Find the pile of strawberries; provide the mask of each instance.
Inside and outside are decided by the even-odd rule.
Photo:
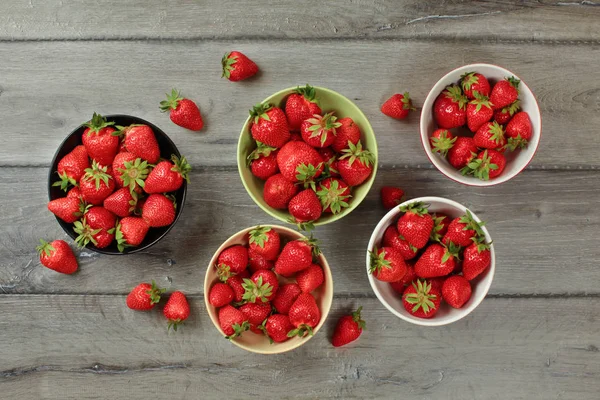
[[[533,134],[532,124],[528,112],[520,111],[519,88],[520,81],[514,77],[507,78],[496,83],[493,87],[485,76],[476,72],[470,72],[463,75],[459,83],[448,86],[437,98],[433,107],[433,116],[439,129],[435,130],[430,137],[430,143],[432,150],[447,158],[450,164],[464,175],[469,175],[484,180],[496,178],[503,172],[506,164],[505,152],[526,148]],[[469,129],[456,129],[465,127]]]
[[[422,318],[432,318],[442,306],[442,300],[452,307],[461,308],[469,301],[472,292],[471,281],[482,274],[490,266],[491,260],[490,245],[486,241],[482,227],[484,223],[475,221],[468,209],[465,215],[451,220],[448,216],[440,213],[430,214],[426,205],[421,202],[413,202],[400,208],[404,213],[395,224],[388,227],[384,233],[381,247],[370,253],[371,260],[370,271],[376,279],[389,283],[395,291],[401,294],[406,311],[412,315]]]
[[[209,292],[209,303],[218,309],[218,317],[220,326],[227,338],[232,339],[249,330],[257,334],[268,336],[272,342],[283,342],[294,336],[312,335],[321,318],[321,312],[312,293],[324,283],[325,277],[323,269],[316,260],[320,252],[314,239],[305,238],[291,241],[283,244],[283,240],[273,228],[259,226],[248,233],[248,246],[234,245],[222,251],[215,266],[220,282],[213,284]]]
[[[105,248],[116,241],[119,251],[123,252],[125,248],[139,246],[151,228],[163,227],[172,224],[176,215],[176,204],[173,193],[181,188],[191,169],[185,158],[172,155],[170,160],[161,160],[159,144],[151,127],[146,125],[116,126],[101,115],[94,113],[92,120],[85,124],[86,128],[81,138],[83,144],[77,146],[59,161],[57,169],[58,180],[52,184],[65,190],[66,196],[49,201],[48,209],[65,222],[72,224],[77,236],[76,241],[81,247],[91,243],[98,248]]]
[[[264,181],[263,195],[265,202],[271,207],[277,209],[287,209],[291,215],[290,222],[298,224],[303,229],[308,228],[325,213],[339,213],[350,204],[352,187],[362,184],[371,175],[375,161],[374,155],[362,146],[360,129],[350,117],[338,119],[333,111],[325,112],[319,107],[314,88],[308,85],[302,88],[298,87],[285,101],[284,109],[268,104],[258,104],[250,111],[251,119],[250,133],[256,142],[256,148],[248,157],[248,165],[253,175]]]

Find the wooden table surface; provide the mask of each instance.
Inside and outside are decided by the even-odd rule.
[[[251,4],[217,1],[72,1],[2,0],[0,12],[0,399],[145,399],[160,392],[166,398],[250,398],[600,399],[600,212],[600,67],[600,3],[592,1],[442,2],[402,1],[256,1]],[[221,337],[208,318],[203,301],[203,278],[208,261],[219,244],[239,229],[259,223],[275,223],[250,200],[239,179],[234,158],[239,131],[249,107],[279,89],[306,83],[333,88],[355,101],[370,119],[380,144],[380,169],[371,194],[348,218],[315,230],[333,270],[335,290],[332,312],[323,330],[298,350],[278,356],[260,356],[244,352]],[[46,178],[51,158],[62,139],[94,112],[133,114],[161,126],[173,139],[194,167],[183,217],[165,239],[144,253],[123,257],[99,255],[88,250],[79,251],[80,271],[71,277],[42,268],[34,250],[39,238],[67,238],[47,208]],[[438,328],[417,327],[394,317],[376,300],[365,275],[364,255],[369,236],[384,211],[379,203],[379,187],[398,184],[411,197],[433,195],[451,198],[471,208],[487,223],[497,249],[497,271],[488,297],[470,316],[449,326]],[[472,62],[493,62],[514,71],[532,88],[539,102],[544,123],[541,144],[533,163],[518,177],[497,187],[471,188],[449,181],[430,165],[418,138],[418,111],[402,123],[383,116],[378,107],[391,94],[409,89],[419,108],[432,85],[448,70]],[[167,288],[186,292],[194,313],[180,332],[168,334],[161,313],[134,313],[125,307],[125,296],[136,283],[153,279]],[[198,103],[206,120],[205,129],[198,134],[175,127],[157,104],[175,86]],[[337,317],[362,304],[368,328],[356,344],[337,350],[329,340]],[[232,83],[220,78],[220,60],[224,52],[240,49],[259,64],[262,74],[249,82]]]

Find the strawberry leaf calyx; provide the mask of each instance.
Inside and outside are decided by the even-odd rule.
[[[497,123],[499,122],[493,121],[489,127],[489,133],[491,134],[490,139],[498,145],[504,143],[505,139],[505,132],[502,126]]]
[[[341,123],[337,122],[337,117],[333,115],[333,111],[323,116],[316,114],[311,118],[307,120],[311,125],[308,129],[311,133],[309,138],[314,138],[319,137],[322,146],[326,141],[329,133],[335,136],[337,135],[336,129],[341,127]]]
[[[169,319],[168,322],[167,330],[169,331],[169,330],[173,329],[173,331],[177,332],[179,326],[183,324],[183,321],[180,319]]]
[[[40,245],[37,246],[36,249],[40,255],[43,253],[47,256],[49,257],[51,256],[51,252],[53,252],[56,250],[51,244],[47,242],[42,239],[40,239]]]
[[[320,247],[319,246],[318,241],[312,234],[308,237],[305,237],[301,239],[298,239],[298,240],[307,244],[311,249],[313,257],[314,258],[318,257],[321,253]]]
[[[408,293],[405,297],[405,301],[413,305],[412,312],[416,312],[421,308],[427,315],[431,309],[436,309],[435,303],[431,300],[437,300],[437,295],[432,293],[431,294],[431,283],[427,282],[428,281],[418,279],[417,281],[412,283],[413,288],[417,291],[414,293]]]
[[[329,188],[322,184],[320,185],[320,189],[316,193],[321,203],[323,210],[330,208],[332,213],[335,214],[341,212],[343,208],[349,207],[347,200],[353,196],[349,195],[344,195],[344,192],[346,192],[347,188],[339,186],[339,181],[335,180],[332,180]]]
[[[466,175],[472,175],[478,178],[478,179],[486,181],[489,180],[489,170],[498,170],[498,165],[491,162],[491,156],[488,156],[487,150],[485,150],[481,158],[475,158],[470,161],[465,167],[461,169],[461,174]]]
[[[164,112],[177,109],[178,106],[180,101],[184,99],[181,95],[179,91],[173,88],[171,94],[166,94],[168,100],[164,100],[160,102],[160,107],[161,112]]]
[[[457,137],[450,138],[450,133],[446,130],[440,133],[440,137],[432,137],[431,140],[433,144],[433,151],[439,153],[444,156],[447,156],[448,151],[453,147],[457,139]]]
[[[102,167],[94,160],[91,168],[86,168],[85,173],[82,179],[88,181],[92,180],[95,182],[95,186],[96,190],[100,190],[100,183],[103,182],[107,187],[109,184],[109,179],[111,180],[113,179],[111,175],[107,173],[107,166]]]
[[[474,218],[471,212],[467,208],[466,214],[461,217],[458,221],[464,224],[463,230],[471,230],[475,231],[478,237],[485,237],[485,234],[481,228],[485,225],[485,221],[477,222]]]
[[[102,230],[101,228],[97,229],[93,229],[88,225],[85,217],[80,221],[74,221],[74,232],[78,234],[78,235],[75,241],[79,247],[83,247],[87,246],[90,242],[94,245],[97,245],[97,242],[94,236],[101,232]]]
[[[234,331],[233,335],[225,336],[226,339],[231,340],[239,336],[250,328],[250,325],[248,321],[245,321],[241,324],[234,324],[230,327],[232,327]]]
[[[290,217],[287,221],[288,223],[296,225],[299,231],[311,232],[315,228],[314,221],[297,221],[294,217]]]
[[[253,150],[247,157],[247,166],[250,166],[251,162],[262,157],[268,157],[273,151],[278,150],[274,147],[271,147],[261,142],[257,141],[256,143],[257,145],[256,149]]]
[[[511,87],[512,86],[519,91],[519,85],[521,81],[515,77],[513,76],[510,77],[505,79],[510,83]]]
[[[416,111],[416,109],[412,104],[412,100],[411,100],[409,92],[404,92],[402,96],[404,97],[401,100],[403,109],[407,110]]]
[[[114,122],[108,122],[106,118],[101,115],[94,112],[92,119],[83,125],[89,129],[88,134],[89,136],[92,132],[97,134],[103,129],[110,126],[114,125]]]
[[[235,274],[231,272],[230,266],[229,266],[225,264],[219,264],[214,266],[217,271],[217,275],[220,281],[226,283],[229,278]]]
[[[296,167],[296,171],[297,173],[295,177],[301,183],[303,183],[305,188],[311,187],[314,190],[316,190],[316,184],[314,179],[318,172],[322,169],[323,164],[321,161],[316,167],[311,164],[307,164],[309,165],[303,163]]]
[[[353,321],[357,323],[357,324],[361,329],[365,329],[366,328],[366,324],[364,320],[362,320],[361,316],[362,306],[358,306],[360,307],[354,312],[352,314]]]
[[[472,85],[478,83],[479,79],[475,72],[465,72],[461,77],[461,83],[462,89],[466,91],[470,89]]]
[[[446,217],[442,216],[439,217],[434,214],[433,216],[434,226],[434,227],[429,238],[433,241],[437,242],[441,242],[442,238],[442,237],[443,236],[438,233],[443,229],[444,225],[443,222]]]
[[[370,259],[370,263],[369,272],[372,274],[376,272],[378,273],[384,268],[388,269],[392,268],[389,260],[385,259],[386,254],[385,250],[379,251],[376,247],[374,251],[369,251]]]
[[[118,223],[115,229],[115,238],[117,242],[117,246],[118,250],[122,253],[126,248],[131,247],[133,247],[131,245],[127,243],[127,241],[122,232],[120,223]]]
[[[288,332],[287,336],[291,338],[292,337],[297,336],[299,337],[312,336],[314,332],[312,327],[306,324],[301,324],[295,329]]]
[[[172,161],[174,165],[171,169],[173,171],[179,173],[184,180],[189,183],[190,182],[189,175],[192,169],[190,164],[187,161],[185,156],[177,157],[174,153],[171,157],[171,161]]]
[[[515,137],[516,138],[510,137],[508,138],[504,148],[510,151],[514,151],[518,149],[523,149],[527,148],[528,142],[527,140],[522,138],[520,134]]]
[[[423,202],[414,202],[401,206],[400,207],[400,211],[407,213],[412,213],[421,216],[428,214],[428,205],[427,205]]]
[[[131,194],[135,193],[135,189],[139,186],[139,187],[143,188],[145,184],[144,181],[149,173],[148,162],[139,158],[138,158],[131,162],[124,162],[124,169],[118,169],[119,172],[121,172],[121,177],[123,181],[123,186],[129,188]]]
[[[271,104],[267,103],[260,103],[256,105],[249,111],[250,116],[255,124],[259,123],[260,119],[263,119],[270,122],[270,118],[267,112],[274,107]]]
[[[231,71],[235,70],[234,65],[237,61],[237,56],[231,56],[231,52],[228,52],[223,56],[222,61],[222,77],[230,78]]]
[[[160,301],[161,295],[162,294],[166,292],[166,288],[161,288],[157,286],[155,281],[153,279],[151,282],[151,288],[145,292],[150,296],[150,303],[152,304],[156,304]]]
[[[457,260],[461,259],[460,258],[460,253],[461,247],[457,245],[451,241],[449,241],[447,245],[443,245],[445,249],[444,253],[442,257],[442,263],[446,262],[452,257]]]
[[[359,140],[356,145],[349,141],[348,144],[348,148],[342,151],[343,155],[339,158],[340,160],[348,158],[348,165],[351,166],[357,158],[362,164],[368,167],[375,163],[375,158],[373,154],[369,151],[363,148],[361,141]]]
[[[475,112],[479,112],[483,106],[487,107],[488,109],[492,109],[493,104],[489,99],[489,97],[480,94],[477,90],[473,91],[473,96],[476,98],[472,100],[468,103],[476,105]]]
[[[465,109],[468,102],[468,98],[464,95],[461,88],[457,85],[450,85],[445,89],[444,93],[446,97],[450,99],[454,102],[458,104],[459,108],[463,110]]]
[[[265,227],[259,225],[254,229],[249,232],[249,242],[257,244],[259,247],[264,248],[265,242],[267,242],[269,239],[267,232],[271,231],[272,228],[267,226]]]
[[[518,99],[514,101],[514,102],[507,106],[503,108],[501,112],[503,113],[507,113],[511,116],[513,116],[516,112],[520,110],[520,100]]]
[[[302,95],[305,99],[309,101],[318,105],[319,103],[317,99],[316,98],[316,93],[315,88],[311,86],[308,84],[305,85],[307,86],[303,87],[298,86],[294,91],[294,93]]]
[[[68,189],[68,185],[76,186],[78,185],[76,180],[71,177],[68,176],[66,172],[63,172],[63,174],[61,174],[57,172],[60,180],[53,183],[52,185],[53,187],[58,186],[60,186],[60,189],[66,192]]]
[[[245,278],[244,277],[242,287],[246,290],[242,298],[248,302],[255,303],[259,300],[264,303],[268,301],[268,297],[272,295],[273,290],[273,286],[268,283],[263,283],[263,279],[260,275],[256,282],[249,279]]]

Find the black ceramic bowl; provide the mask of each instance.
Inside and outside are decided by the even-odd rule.
[[[157,228],[150,228],[147,235],[139,247],[129,247],[125,249],[123,253],[118,251],[116,241],[106,248],[100,249],[89,243],[86,248],[99,253],[116,255],[133,253],[142,251],[150,247],[159,241],[168,233],[178,220],[182,212],[185,200],[188,182],[184,181],[183,186],[175,193],[176,205],[177,203],[175,221],[169,226]],[[56,186],[52,186],[54,182],[59,180],[57,172],[58,162],[78,145],[82,144],[82,137],[85,127],[81,125],[69,134],[61,144],[54,156],[48,176],[48,191],[50,200],[66,196],[65,192]],[[180,157],[181,155],[172,140],[160,129],[152,123],[136,117],[125,115],[108,115],[104,117],[109,121],[115,122],[115,125],[127,126],[133,124],[144,124],[150,126],[154,132],[161,151],[161,158],[170,159],[172,154]],[[73,229],[73,225],[56,218],[58,222],[65,232],[74,240],[77,236]]]

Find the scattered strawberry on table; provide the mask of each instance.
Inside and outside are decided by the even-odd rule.
[[[231,81],[238,81],[250,78],[256,74],[259,70],[257,65],[243,53],[237,51],[233,51],[225,54],[222,59],[222,77],[224,77]]]
[[[247,156],[248,166],[255,177],[264,181],[263,197],[268,206],[277,209],[287,209],[290,214],[289,222],[296,224],[302,229],[310,229],[323,215],[340,213],[351,204],[353,188],[363,184],[371,175],[376,161],[374,155],[362,145],[360,127],[349,117],[341,118],[336,114],[336,110],[321,110],[318,101],[318,94],[312,86],[298,87],[298,88],[284,100],[283,109],[271,104],[257,104],[250,112],[251,117],[250,134],[256,142],[256,148]]]
[[[395,94],[387,100],[384,103],[381,108],[381,112],[386,115],[395,119],[405,119],[408,115],[410,111],[415,111],[416,109],[412,104],[410,96],[408,92],[404,92],[403,94]]]
[[[502,174],[506,164],[506,152],[513,152],[526,148],[533,135],[533,128],[528,112],[520,111],[519,88],[520,81],[514,77],[508,77],[494,84],[483,75],[476,72],[470,72],[463,75],[458,83],[446,87],[435,101],[432,112],[437,128],[430,137],[431,150],[448,159],[449,163],[464,175],[472,176],[485,181],[496,178]]]
[[[203,128],[204,124],[200,111],[196,103],[189,99],[182,97],[177,89],[172,89],[171,95],[167,95],[167,100],[161,101],[160,106],[161,111],[165,112],[169,111],[171,121],[177,125],[193,131],[199,131]]]
[[[168,300],[163,309],[163,313],[165,317],[168,321],[168,329],[172,329],[175,331],[177,331],[178,326],[182,324],[190,315],[190,309],[189,304],[186,297],[183,293],[179,291],[174,291],[170,296]]]
[[[366,325],[361,316],[362,306],[350,315],[346,315],[341,317],[338,322],[335,329],[332,340],[333,347],[339,347],[350,343],[358,339]]]
[[[55,240],[49,243],[41,239],[40,240],[40,244],[37,248],[40,258],[41,264],[48,268],[60,273],[67,274],[71,274],[77,271],[78,265],[75,255],[69,245],[64,240]]]
[[[227,338],[232,339],[241,335],[248,330],[255,334],[266,335],[272,342],[283,342],[294,336],[302,336],[311,335],[321,319],[321,313],[317,300],[325,282],[325,274],[317,258],[320,253],[315,239],[308,238],[286,241],[270,226],[258,226],[249,232],[246,245],[235,245],[227,248],[220,253],[215,266],[220,281],[213,284],[208,293],[209,303],[216,308],[220,326]],[[249,277],[242,278],[250,269],[252,258],[262,258],[265,267],[254,271]]]
[[[105,248],[115,243],[121,253],[127,248],[141,245],[150,229],[168,226],[174,222],[176,213],[176,203],[174,195],[188,179],[191,168],[184,157],[171,156],[170,160],[160,159],[160,147],[151,126],[135,124],[126,127],[118,126],[95,112],[92,120],[84,124],[86,128],[82,136],[82,145],[77,146],[59,161],[57,172],[58,179],[52,184],[66,192],[66,196],[51,200],[48,204],[48,209],[62,220],[70,224],[78,235],[76,242],[81,246],[92,244],[97,248]]]
[[[370,273],[378,280],[390,283],[392,289],[402,297],[403,304],[407,312],[414,316],[422,318],[432,318],[445,303],[454,308],[460,308],[468,303],[477,278],[487,271],[491,263],[490,244],[486,242],[485,234],[482,229],[484,222],[477,222],[469,211],[464,215],[453,218],[441,213],[430,213],[427,205],[421,202],[413,202],[399,208],[404,213],[395,224],[390,225],[385,232],[380,246],[370,253],[371,260]]]

